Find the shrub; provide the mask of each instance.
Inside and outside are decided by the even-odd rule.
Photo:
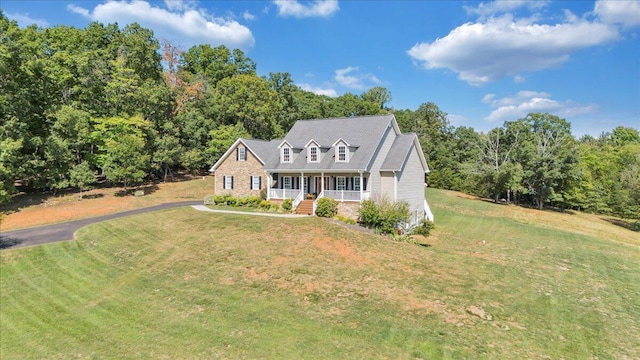
[[[215,205],[221,205],[225,204],[226,201],[226,197],[223,195],[217,195],[213,197],[213,201]]]
[[[262,199],[260,197],[256,196],[249,196],[247,199],[247,206],[252,207],[258,207]]]
[[[332,217],[336,215],[338,210],[338,204],[336,200],[331,198],[323,197],[317,200],[316,215],[320,217]]]
[[[271,209],[272,205],[270,201],[266,200],[261,200],[259,204],[259,208],[264,210],[268,210]]]
[[[266,200],[267,198],[267,190],[268,189],[264,188],[260,190],[260,196],[259,196],[261,200]]]
[[[230,194],[226,194],[225,196],[224,194],[225,200],[226,205],[230,206],[234,206],[236,201],[234,196]]]
[[[384,234],[395,234],[399,227],[410,219],[409,205],[406,201],[392,202],[385,198],[384,198],[376,202],[372,200],[366,200],[361,203],[359,214],[360,221],[366,225],[366,226],[373,227],[378,231]]]
[[[434,227],[434,223],[425,219],[422,219],[421,223],[412,230],[412,234],[425,236],[425,237],[429,236],[430,232]]]
[[[291,212],[293,203],[292,199],[284,199],[281,206],[282,206],[283,211],[287,212]]]
[[[214,198],[216,197],[213,195],[209,195],[204,198],[204,205],[214,205],[215,203]]]
[[[237,198],[236,200],[236,204],[234,205],[241,207],[246,206],[248,202],[248,198],[246,197],[241,197],[243,198]]]

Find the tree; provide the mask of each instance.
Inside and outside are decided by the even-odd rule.
[[[131,184],[139,183],[143,180],[146,174],[145,170],[149,169],[149,156],[139,150],[145,147],[144,139],[138,135],[134,134],[124,134],[116,140],[108,139],[105,143],[105,152],[103,167],[106,176],[110,181],[119,182],[123,184],[125,195],[127,192],[127,187]]]
[[[494,202],[498,202],[501,194],[505,193],[509,185],[513,185],[513,177],[519,175],[518,167],[513,167],[512,158],[516,148],[520,145],[518,140],[519,132],[517,127],[510,127],[505,124],[505,128],[499,127],[490,131],[485,135],[481,135],[481,143],[479,144],[481,151],[481,156],[479,166],[479,170],[482,175],[482,179],[487,185],[494,197]]]
[[[70,174],[69,185],[80,188],[80,197],[82,197],[82,192],[86,190],[91,190],[92,186],[95,181],[95,171],[91,170],[90,165],[88,162],[85,161],[75,166],[70,170]]]
[[[383,87],[373,87],[366,92],[361,95],[362,99],[368,102],[377,104],[381,110],[385,108],[385,104],[389,103],[392,99],[391,92],[387,89]]]
[[[223,125],[216,129],[211,131],[210,134],[211,139],[209,143],[209,147],[207,149],[207,154],[211,165],[215,164],[235,141],[239,138],[250,138],[250,134],[246,131],[241,123],[237,123],[236,125]]]

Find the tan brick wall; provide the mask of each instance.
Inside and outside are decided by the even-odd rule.
[[[215,184],[214,193],[217,195],[226,194],[230,194],[236,197],[260,196],[260,190],[251,190],[250,179],[251,176],[261,176],[261,189],[267,188],[267,175],[262,169],[262,165],[252,153],[247,148],[246,155],[246,161],[240,161],[236,160],[236,147],[215,171]],[[233,176],[233,189],[224,189],[224,176]],[[241,143],[237,146],[243,146]]]

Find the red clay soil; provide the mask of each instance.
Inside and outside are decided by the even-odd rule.
[[[11,203],[0,209],[2,213],[0,223],[0,231],[4,231],[41,225],[57,223],[119,212],[157,205],[163,203],[204,199],[205,196],[213,193],[213,176],[197,177],[187,181],[148,184],[138,189],[145,189],[145,195],[136,197],[133,189],[127,196],[121,196],[123,188],[107,188],[97,189],[84,193],[81,199],[78,193],[59,196],[33,195],[21,194],[14,197]]]

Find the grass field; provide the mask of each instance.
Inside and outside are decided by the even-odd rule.
[[[457,193],[428,189],[427,194],[438,224],[423,247],[353,231],[318,218],[287,219],[206,213],[183,208],[113,220],[81,229],[75,241],[0,252],[0,359],[49,358],[145,358],[187,359],[200,358],[361,358],[614,359],[640,359],[640,234],[617,226],[593,215],[545,212],[467,199]]]

